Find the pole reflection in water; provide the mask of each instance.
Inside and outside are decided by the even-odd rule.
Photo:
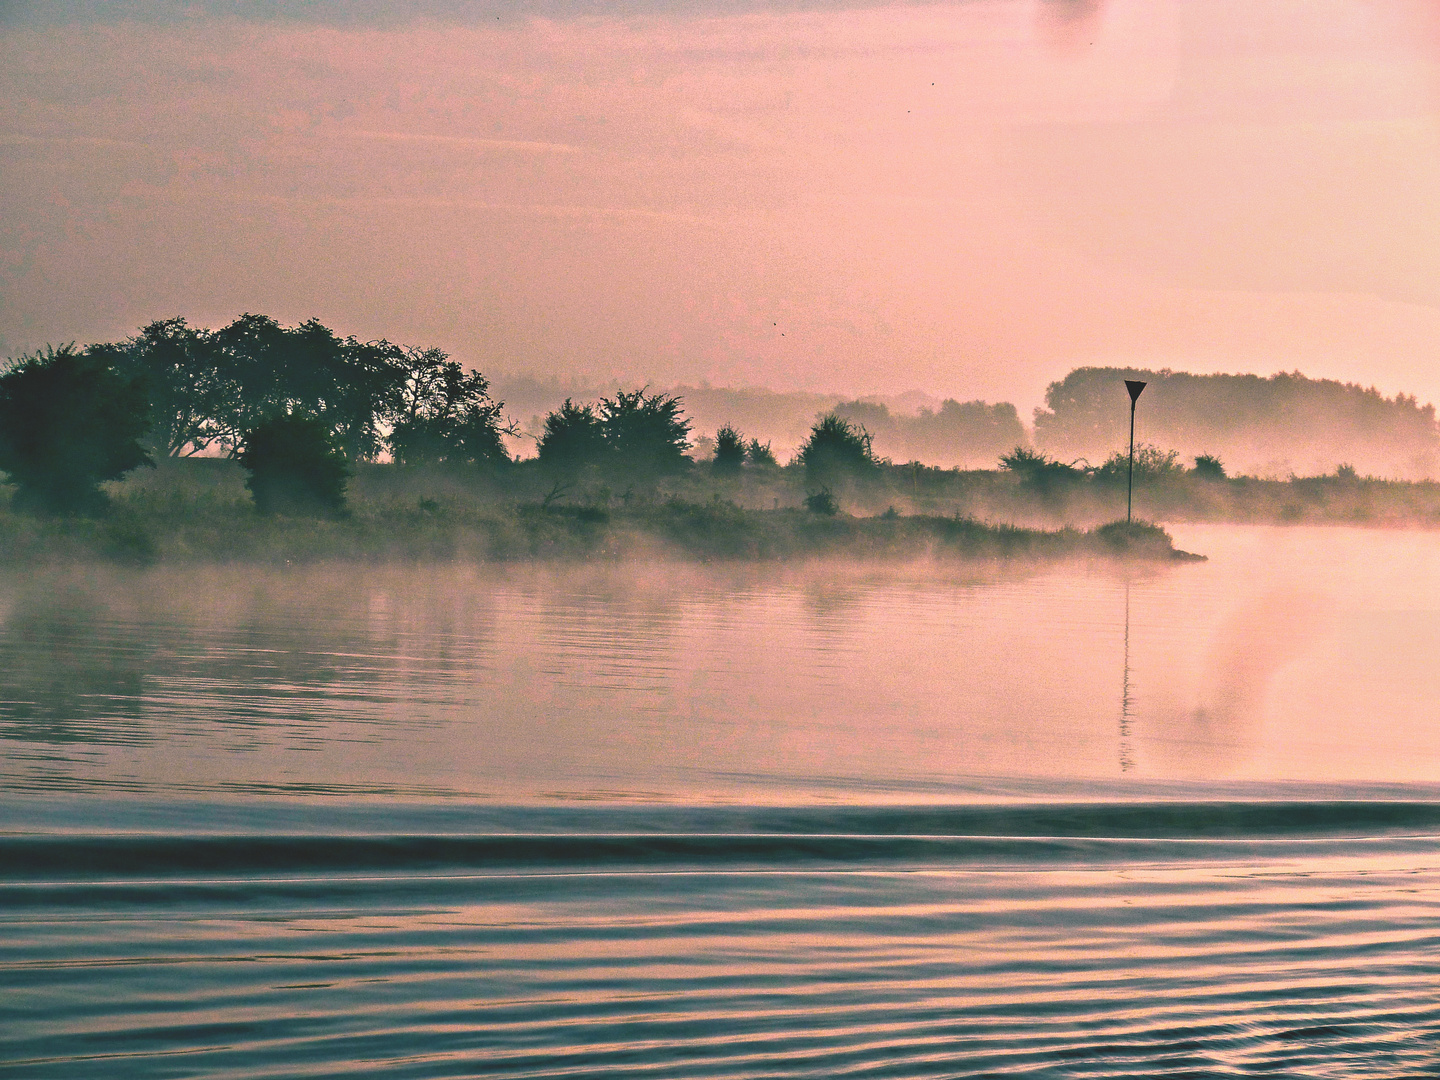
[[[1119,764],[1121,772],[1130,772],[1134,767],[1134,762],[1131,741],[1132,700],[1130,681],[1130,597],[1131,580],[1127,573],[1124,583],[1123,677],[1119,731]]]

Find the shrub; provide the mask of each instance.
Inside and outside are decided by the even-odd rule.
[[[1053,460],[1042,452],[1034,451],[1018,445],[1008,454],[1001,456],[1001,468],[1016,475],[1022,487],[1042,496],[1054,495],[1083,480],[1084,473],[1074,466]]]
[[[871,435],[864,428],[832,412],[819,418],[812,427],[810,436],[797,455],[797,460],[805,466],[807,485],[827,488],[850,479],[862,479],[877,476],[879,464],[873,452]]]
[[[1128,521],[1117,520],[1096,528],[1093,533],[1106,547],[1113,551],[1144,555],[1163,555],[1174,551],[1173,541],[1169,533],[1161,526],[1140,520]]]
[[[92,513],[104,508],[105,499],[98,486],[101,482],[117,479],[141,464],[153,464],[139,441],[149,428],[149,408],[142,379],[120,376],[102,355],[81,354],[69,346],[20,359],[0,379],[0,465],[18,489],[14,501],[23,508],[56,513]]]
[[[1195,465],[1191,473],[1197,478],[1207,480],[1224,480],[1228,478],[1221,459],[1217,456],[1211,455],[1200,455],[1194,458]]]
[[[761,444],[757,438],[753,438],[746,444],[745,451],[746,462],[751,466],[757,468],[778,468],[778,463],[771,449],[770,443]]]
[[[286,414],[269,418],[243,434],[243,450],[236,456],[239,462],[250,474],[245,485],[251,492],[258,510],[266,514],[286,513],[308,515],[341,512],[345,505],[345,487],[349,474],[344,455],[335,445],[326,424],[318,418],[307,414]]]
[[[690,421],[682,416],[682,399],[672,395],[648,394],[643,388],[632,392],[618,391],[614,398],[602,398],[598,410],[608,456],[618,469],[644,476],[668,475],[683,471],[691,464],[688,458]]]
[[[715,438],[715,452],[712,464],[713,471],[722,474],[735,474],[741,470],[746,460],[746,445],[742,436],[732,425],[726,424],[717,431]]]
[[[551,470],[572,471],[589,464],[597,464],[604,456],[606,445],[602,425],[592,406],[576,404],[568,397],[559,409],[547,414],[544,423],[544,430],[538,444],[538,454],[541,464]]]
[[[834,516],[838,514],[839,507],[830,489],[826,487],[822,487],[817,491],[810,493],[805,497],[804,504],[807,510],[813,513],[824,516]]]
[[[1140,443],[1134,447],[1134,480],[1149,482],[1177,477],[1184,473],[1184,466],[1180,464],[1178,451],[1162,451],[1153,443]],[[1130,465],[1128,452],[1114,451],[1094,472],[1095,478],[1103,482],[1122,484],[1127,482]]]

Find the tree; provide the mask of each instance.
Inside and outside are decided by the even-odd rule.
[[[406,376],[400,387],[397,406],[392,417],[388,444],[397,463],[481,464],[494,465],[510,460],[502,436],[513,432],[513,426],[503,423],[502,404],[492,401],[488,395],[489,381],[479,372],[466,373],[458,362],[450,360],[441,349],[407,350],[404,361]]]
[[[350,461],[373,459],[383,446],[382,423],[400,401],[408,371],[404,350],[386,341],[360,343],[353,338],[341,339],[316,319],[287,329],[268,316],[246,314],[213,334],[218,372],[225,389],[223,405],[216,419],[223,432],[222,441],[238,447],[243,433],[278,415],[301,411],[320,421]]]
[[[718,430],[715,437],[715,453],[712,465],[713,471],[718,474],[736,474],[740,472],[746,460],[746,445],[742,435],[731,425],[727,423]]]
[[[1440,453],[1440,430],[1433,407],[1401,393],[1389,399],[1373,388],[1283,372],[1267,377],[1251,374],[1200,374],[1132,368],[1078,368],[1047,388],[1044,408],[1034,414],[1034,442],[1062,458],[1088,457],[1095,461],[1128,441],[1129,408],[1122,380],[1140,380],[1149,383],[1142,412],[1144,436],[1174,447],[1185,456],[1218,452],[1241,465],[1286,459],[1325,471],[1348,459],[1366,470],[1391,472],[1399,468],[1416,472]]]
[[[778,464],[769,442],[763,444],[756,438],[752,438],[745,447],[745,455],[747,463],[754,468],[777,468]]]
[[[312,415],[295,413],[274,415],[243,434],[243,445],[237,456],[239,462],[250,474],[245,485],[251,492],[258,510],[265,514],[287,513],[304,515],[341,512],[345,504],[345,486],[350,473],[343,452],[335,445],[333,435],[324,421]]]
[[[872,450],[872,439],[866,428],[832,412],[820,417],[811,428],[810,436],[800,449],[796,460],[805,467],[807,486],[834,488],[848,480],[867,479],[877,475],[879,464]]]
[[[577,405],[568,397],[559,409],[547,414],[544,423],[544,430],[538,444],[538,458],[543,466],[553,471],[572,472],[589,465],[598,464],[606,453],[606,444],[600,419],[591,405]]]
[[[182,317],[148,323],[137,335],[120,344],[93,345],[85,351],[107,358],[122,374],[143,379],[149,395],[151,427],[148,440],[155,453],[171,457],[188,456],[202,452],[223,438],[226,430],[220,418],[225,414],[227,403],[234,396],[226,384],[213,334],[209,330],[190,328]]]
[[[690,421],[682,416],[683,401],[674,395],[648,394],[643,388],[632,392],[617,391],[615,398],[601,398],[598,414],[606,448],[606,456],[615,468],[649,477],[679,473],[691,465],[685,453],[690,449],[689,438]]]
[[[47,512],[66,513],[96,512],[106,505],[98,484],[119,478],[137,466],[153,463],[140,442],[148,427],[148,404],[143,380],[118,373],[105,356],[76,352],[72,345],[21,358],[0,379],[0,466],[18,488],[15,499],[18,506]]]

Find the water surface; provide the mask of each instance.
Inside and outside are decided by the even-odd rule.
[[[1440,673],[1440,536],[1424,533],[1206,527],[1176,530],[1209,563],[1125,569],[1107,565],[487,568],[459,567],[57,571],[0,580],[0,1071],[19,1076],[515,1076],[1418,1075],[1440,1070],[1435,911],[1440,880]]]

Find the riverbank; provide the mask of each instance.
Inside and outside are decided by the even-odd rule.
[[[989,523],[966,517],[887,512],[877,516],[825,515],[798,508],[751,510],[717,498],[701,504],[672,497],[609,508],[593,505],[452,501],[426,497],[406,500],[354,500],[348,513],[334,518],[262,516],[246,498],[216,493],[135,493],[113,499],[107,514],[96,518],[43,518],[0,509],[0,551],[11,566],[96,561],[126,564],[464,561],[497,562],[532,560],[571,562],[649,558],[768,561],[847,558],[864,560],[1125,558],[1152,561],[1198,558],[1176,550],[1168,533],[1156,525],[1117,522],[1090,529],[1041,529]]]

